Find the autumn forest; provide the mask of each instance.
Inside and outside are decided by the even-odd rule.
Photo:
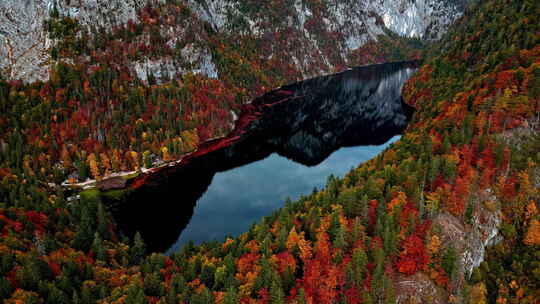
[[[137,12],[139,20],[120,23],[111,28],[87,28],[53,8],[45,26],[52,42],[49,80],[29,82],[0,76],[0,299],[6,304],[33,303],[168,303],[298,303],[469,303],[539,303],[540,285],[540,2],[531,0],[500,0],[472,1],[468,9],[440,40],[426,41],[389,32],[342,57],[335,54],[333,41],[342,33],[320,27],[332,4],[325,0],[303,0],[314,15],[306,22],[324,55],[332,60],[300,65],[288,57],[303,47],[294,44],[299,34],[284,21],[291,13],[288,1],[241,1],[241,13],[263,19],[264,35],[252,35],[241,17],[227,33],[218,32],[195,14],[183,0],[150,1]],[[145,175],[175,163],[214,139],[230,134],[236,117],[246,103],[276,87],[361,65],[404,60],[422,60],[420,69],[403,87],[403,101],[416,110],[402,138],[375,158],[353,169],[342,178],[329,178],[325,188],[311,192],[258,220],[248,231],[236,237],[194,245],[190,243],[171,255],[149,250],[140,234],[129,236],[118,228],[108,202],[128,200],[134,181],[142,183]],[[208,49],[216,70],[205,73],[193,72],[195,65],[180,56],[187,46]],[[132,63],[165,59],[184,73],[136,71]],[[180,27],[183,33],[172,45],[168,36]],[[111,177],[122,186],[106,186]]]

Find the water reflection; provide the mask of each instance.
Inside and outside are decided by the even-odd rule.
[[[250,104],[244,106],[234,129],[228,136],[201,144],[197,151],[183,158],[181,162],[175,165],[163,167],[151,174],[139,176],[127,199],[110,206],[120,231],[131,237],[139,230],[150,251],[166,251],[190,222],[196,207],[196,217],[205,214],[201,220],[194,218],[189,229],[182,233],[180,243],[187,238],[197,241],[219,238],[228,233],[236,234],[254,221],[278,207],[266,204],[280,204],[286,195],[294,197],[301,193],[307,193],[315,186],[322,186],[329,174],[340,174],[370,157],[350,156],[351,151],[379,151],[383,148],[366,148],[345,149],[326,160],[332,153],[346,147],[384,144],[393,137],[403,133],[414,110],[402,102],[401,89],[406,80],[415,72],[418,62],[402,62],[360,67],[337,74],[319,77],[285,86],[258,97]],[[204,199],[200,199],[214,179],[214,183]],[[241,175],[234,181],[221,177]],[[275,155],[283,156],[298,163],[294,164]],[[254,163],[267,158],[263,163]],[[310,185],[302,187],[308,180]],[[248,183],[236,184],[243,180]],[[229,215],[228,210],[236,213]]]
[[[352,168],[374,157],[398,139],[398,135],[386,143],[378,146],[366,146],[343,148],[335,152],[320,164],[312,167],[305,166],[275,154],[273,154],[265,159],[248,165],[215,175],[211,185],[203,196],[197,203],[193,216],[175,244],[169,249],[169,253],[176,251],[183,245],[192,240],[197,244],[205,241],[222,240],[229,235],[236,236],[248,230],[251,224],[281,207],[287,197],[294,199],[311,192],[314,187],[320,188],[324,186],[329,175],[342,176]]]

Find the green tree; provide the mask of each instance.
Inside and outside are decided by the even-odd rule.
[[[450,277],[452,276],[455,269],[457,258],[458,258],[457,253],[453,246],[449,246],[445,251],[443,256],[442,259],[442,265],[441,265],[445,271],[448,275]]]
[[[146,251],[146,246],[139,232],[138,231],[135,235],[134,239],[134,243],[132,247],[130,248],[130,252],[131,262],[134,264],[139,264],[142,260],[145,255]]]
[[[149,296],[158,297],[162,296],[165,294],[165,290],[163,285],[161,283],[161,279],[159,275],[155,273],[152,272],[145,276],[143,284],[144,292],[144,294]]]
[[[104,249],[103,244],[103,243],[101,238],[98,232],[95,232],[94,237],[94,239],[92,245],[92,249],[95,254],[97,259],[102,261],[106,261],[105,247]]]
[[[270,303],[273,304],[285,304],[285,295],[281,285],[278,280],[273,280],[271,284],[270,291]]]
[[[131,286],[130,286],[127,292],[127,296],[125,300],[125,304],[148,304],[148,300],[144,294],[142,286],[138,285],[139,284],[135,284]]]
[[[240,298],[236,290],[236,288],[232,287],[230,287],[225,294],[223,301],[223,304],[235,304],[240,303]]]
[[[368,263],[368,258],[366,252],[361,248],[357,248],[353,251],[352,260],[352,267],[354,275],[354,279],[356,286],[361,286],[363,281],[367,263]]]

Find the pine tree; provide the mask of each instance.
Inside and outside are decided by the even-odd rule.
[[[143,284],[144,292],[145,295],[156,297],[160,297],[160,296],[164,295],[165,291],[164,292],[164,287],[161,283],[160,278],[156,273],[150,272],[149,274],[145,276]]]
[[[172,286],[167,293],[165,300],[165,303],[168,304],[175,304],[179,303],[179,302],[176,289]]]
[[[13,290],[13,289],[10,282],[6,277],[0,276],[0,300],[5,299],[6,299],[12,294]]]
[[[94,238],[92,245],[92,249],[96,255],[96,258],[97,260],[106,261],[106,257],[105,250],[103,246],[102,240],[98,232],[96,232],[95,231]]]
[[[356,217],[354,220],[352,229],[350,231],[348,241],[349,241],[351,245],[353,245],[363,237],[363,229],[364,229],[361,223],[360,217]]]
[[[81,223],[78,230],[75,235],[72,244],[73,247],[81,250],[86,251],[90,248],[93,240],[94,232],[92,228],[93,224],[91,212],[86,204],[82,206],[81,215]]]
[[[367,291],[363,293],[362,298],[362,304],[374,304],[373,297],[370,291]]]
[[[232,287],[230,287],[225,294],[222,304],[235,304],[240,303],[240,298],[236,290],[236,288]]]
[[[432,158],[429,174],[429,179],[430,183],[433,183],[438,176],[440,172],[440,166],[441,160],[440,162],[440,157],[436,156]]]
[[[204,287],[202,291],[199,294],[195,293],[191,296],[191,301],[189,301],[189,303],[196,304],[209,304],[214,303],[214,297],[213,295],[208,288]]]
[[[446,249],[446,250],[443,256],[442,261],[442,265],[441,265],[449,277],[451,277],[455,269],[456,263],[458,257],[457,256],[456,250],[451,246]]]
[[[261,269],[258,275],[254,285],[254,290],[257,290],[265,288],[270,288],[273,281],[275,277],[274,272],[267,257],[262,257],[261,260]]]
[[[139,264],[144,256],[146,252],[146,246],[139,232],[138,231],[135,235],[134,239],[134,243],[132,247],[130,248],[130,252],[131,262],[134,264]]]
[[[296,297],[296,302],[299,304],[305,304],[307,303],[306,298],[305,292],[303,288],[300,288]]]
[[[333,241],[333,245],[336,249],[337,248],[344,250],[347,245],[345,238],[345,232],[341,224],[340,224],[336,232],[336,235]]]
[[[372,288],[375,294],[380,295],[382,291],[383,287],[383,281],[385,257],[385,253],[383,249],[377,247],[374,251],[374,257],[375,267],[373,275]]]
[[[77,291],[73,291],[71,302],[73,304],[80,304],[81,301],[80,301]]]
[[[209,264],[205,264],[204,266],[203,264],[201,271],[200,278],[203,284],[210,287],[214,285],[214,281],[215,273],[216,269],[215,266]]]
[[[148,300],[147,300],[145,295],[144,294],[142,286],[138,285],[133,285],[128,289],[127,296],[125,299],[125,303],[128,304],[148,304]]]
[[[392,255],[397,251],[396,245],[397,241],[397,235],[392,222],[392,217],[387,216],[386,219],[382,235],[384,250],[387,254]]]
[[[285,304],[285,295],[281,286],[278,281],[278,279],[274,279],[271,284],[270,291],[270,303],[273,304]]]
[[[54,285],[50,283],[48,285],[48,290],[47,303],[67,304],[71,303],[66,294],[61,290]]]
[[[385,274],[383,278],[384,292],[383,298],[385,304],[395,304],[396,302],[396,295],[395,288],[394,288],[392,280],[386,275]]]
[[[110,235],[109,229],[108,228],[108,224],[107,215],[104,207],[102,203],[100,201],[98,204],[97,216],[98,230],[98,231],[101,236],[106,239],[109,239]]]
[[[331,240],[335,240],[337,236],[339,230],[341,226],[341,224],[339,220],[340,218],[339,210],[334,210],[331,215],[330,220],[330,226],[328,230]]]
[[[84,286],[83,285],[80,299],[80,303],[83,304],[92,304],[96,302],[96,298],[90,287],[86,286]],[[126,299],[126,304],[130,304],[127,300]],[[135,302],[131,302],[131,304],[133,304],[137,302]],[[128,291],[128,295],[129,297],[129,293]]]
[[[353,252],[352,261],[354,277],[354,280],[357,286],[361,286],[364,278],[365,269],[368,262],[368,258],[365,252],[362,248],[356,248]]]

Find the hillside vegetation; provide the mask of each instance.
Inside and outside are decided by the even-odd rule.
[[[53,44],[50,50],[52,68],[49,81],[26,84],[20,81],[5,81],[1,87],[1,110],[0,125],[3,145],[13,152],[1,164],[10,174],[21,175],[26,165],[30,176],[36,175],[38,180],[59,184],[68,179],[70,183],[83,182],[89,178],[98,180],[115,173],[154,167],[179,158],[207,139],[228,134],[234,115],[244,103],[275,87],[301,79],[305,76],[343,70],[347,66],[419,57],[422,44],[418,39],[407,39],[388,32],[392,39],[381,34],[379,42],[374,40],[350,54],[350,59],[331,43],[339,31],[328,32],[318,19],[329,14],[328,4],[305,2],[313,15],[306,27],[321,36],[312,38],[327,43],[311,51],[307,45],[295,45],[292,41],[304,41],[294,24],[284,23],[276,16],[295,16],[293,11],[271,1],[263,9],[248,1],[240,8],[250,17],[261,22],[257,27],[265,31],[253,30],[244,22],[232,22],[226,31],[217,32],[209,23],[204,21],[183,1],[167,1],[163,3],[151,2],[138,11],[137,21],[130,20],[110,28],[83,27],[76,19],[61,15],[55,8],[44,26]],[[288,54],[300,52],[310,61],[295,63]],[[264,17],[259,9],[273,13]]]
[[[389,303],[535,303],[540,296],[540,169],[539,107],[540,103],[540,2],[529,0],[489,0],[476,3],[445,38],[429,50],[425,64],[404,89],[404,98],[418,109],[404,136],[381,155],[351,171],[342,179],[330,178],[325,189],[306,196],[267,216],[241,236],[198,246],[188,245],[172,256],[146,252],[143,240],[137,235],[133,241],[122,238],[95,192],[84,192],[80,198],[67,200],[65,190],[57,185],[73,172],[78,172],[72,179],[99,178],[108,172],[137,169],[157,157],[167,160],[195,148],[200,141],[227,131],[228,112],[248,97],[299,76],[290,66],[254,58],[258,47],[246,47],[255,41],[238,39],[229,44],[205,30],[218,62],[219,72],[229,78],[212,79],[190,74],[177,81],[152,84],[134,80],[114,63],[127,48],[115,40],[96,37],[81,39],[71,36],[78,26],[67,19],[52,17],[51,32],[70,37],[56,55],[67,57],[77,51],[92,57],[91,62],[58,63],[49,82],[28,84],[14,81],[0,81],[0,232],[0,298],[7,303]],[[149,33],[156,35],[153,45],[159,45],[159,34],[152,30],[163,10],[179,9],[178,19],[191,13],[175,3],[161,8],[148,8],[148,21],[123,27],[110,34],[128,37]],[[94,39],[100,39],[86,47],[84,42]],[[172,51],[161,47],[154,52]]]

